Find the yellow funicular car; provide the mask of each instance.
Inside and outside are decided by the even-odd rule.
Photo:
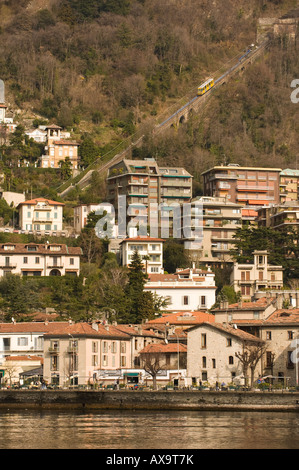
[[[198,90],[197,95],[200,96],[204,94],[211,89],[214,85],[214,80],[215,79],[211,78],[207,80],[202,84],[198,87]]]

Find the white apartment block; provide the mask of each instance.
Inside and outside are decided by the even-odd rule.
[[[64,205],[63,203],[43,198],[38,198],[29,200],[22,202],[18,205],[19,213],[19,225],[22,230],[43,231],[62,231],[63,227],[63,209]]]
[[[26,244],[16,243],[5,243],[0,245],[0,277],[10,274],[16,274],[24,276],[60,276],[68,274],[75,276],[79,275],[80,271],[80,256],[82,252],[80,247],[69,247],[63,244],[40,244],[30,243]]]
[[[168,301],[168,305],[164,309],[168,311],[205,311],[211,308],[215,302],[215,293],[217,288],[215,284],[215,274],[211,271],[204,271],[197,269],[188,269],[177,270],[175,274],[149,274],[149,278],[145,286],[145,290],[150,291]]]
[[[103,213],[111,214],[112,210],[111,204],[105,203],[100,203],[96,204],[82,204],[74,207],[74,228],[76,233],[80,233],[82,229],[87,225],[88,215],[92,212],[98,213],[100,215],[105,214]],[[113,238],[117,237],[117,227],[113,222],[113,227],[111,235]]]
[[[121,247],[121,258],[123,266],[129,266],[132,260],[134,252],[137,251],[140,256],[143,260],[144,266],[144,271],[148,274],[154,274],[152,273],[161,274],[164,272],[163,267],[163,244],[164,240],[159,238],[136,236],[138,237],[127,238],[123,240],[120,245]]]

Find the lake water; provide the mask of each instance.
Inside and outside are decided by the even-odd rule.
[[[174,449],[299,449],[299,413],[271,412],[249,412],[167,411],[69,411],[0,410],[0,449]]]

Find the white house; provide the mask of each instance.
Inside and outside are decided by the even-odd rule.
[[[97,204],[82,204],[74,207],[74,228],[76,233],[80,233],[82,229],[86,226],[87,222],[88,216],[92,211],[101,215],[106,211],[108,215],[112,213],[112,208],[111,204],[107,203],[99,203]],[[117,237],[117,226],[113,223],[111,234],[113,238]]]
[[[160,238],[146,237],[139,236],[135,237],[132,237],[122,240],[120,244],[121,248],[121,260],[123,266],[129,266],[132,260],[133,255],[136,250],[144,261],[144,271],[149,274],[155,273],[157,274],[161,274],[164,272],[163,267],[163,244],[164,240]]]
[[[4,243],[0,245],[0,277],[4,276],[10,273],[25,276],[59,276],[67,274],[77,276],[80,272],[80,257],[83,251],[78,247],[69,247],[64,244],[40,244],[30,243],[26,244],[16,243]]]
[[[205,271],[198,269],[188,268],[177,270],[175,274],[150,274],[144,289],[168,300],[169,304],[165,310],[172,311],[208,310],[215,304],[215,293],[217,288],[215,284],[215,275],[211,270]]]
[[[61,231],[63,228],[63,209],[64,205],[63,203],[43,198],[38,198],[30,200],[22,202],[17,206],[19,210],[19,227],[24,230],[43,231]]]

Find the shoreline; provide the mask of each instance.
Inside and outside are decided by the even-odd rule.
[[[299,392],[290,392],[220,391],[114,391],[80,391],[60,390],[56,391],[50,390],[0,390],[0,410],[7,409],[48,409],[115,410],[146,410],[169,411],[173,410],[192,411],[264,411],[299,412]]]

